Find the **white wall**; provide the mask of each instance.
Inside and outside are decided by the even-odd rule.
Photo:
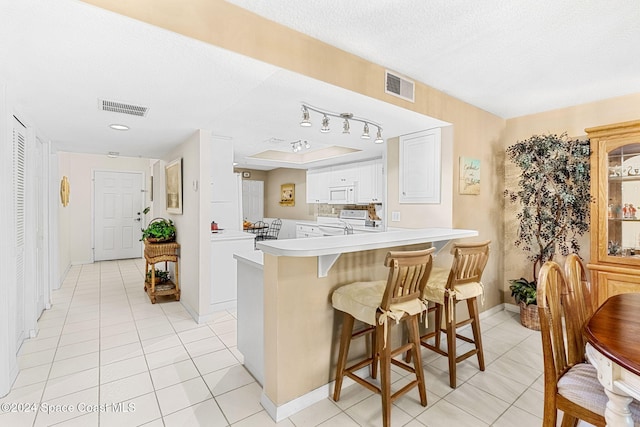
[[[71,264],[93,263],[93,221],[92,210],[94,193],[93,192],[93,170],[134,171],[145,173],[145,187],[148,187],[150,168],[152,161],[148,159],[123,157],[115,158],[110,158],[105,155],[82,154],[63,152],[58,152],[58,183],[64,174],[68,177],[70,185],[70,198],[69,205],[65,208],[58,202],[59,230],[59,257],[58,262],[59,272],[63,276]],[[145,200],[145,206],[149,205],[149,193],[147,190]]]
[[[211,131],[199,130],[164,158],[158,165],[154,165],[154,200],[153,205],[155,217],[164,217],[174,221],[177,231],[177,242],[181,245],[179,265],[181,294],[181,302],[197,321],[201,321],[200,314],[206,313],[209,305],[208,290],[211,281],[210,264],[210,201],[208,185],[210,178],[210,145]],[[164,193],[164,167],[161,163],[168,163],[178,158],[182,158],[183,200],[183,215],[169,214],[166,210],[166,197]],[[193,184],[194,180],[198,183],[196,189]]]

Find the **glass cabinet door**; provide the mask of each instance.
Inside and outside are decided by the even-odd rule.
[[[609,256],[640,259],[640,143],[633,143],[616,148],[608,153],[608,184],[607,227],[608,245],[607,252]]]

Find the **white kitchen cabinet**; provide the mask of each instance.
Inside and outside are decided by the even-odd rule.
[[[400,137],[400,143],[399,152],[400,156],[399,175],[399,203],[440,203],[441,167],[441,129],[437,128]]]
[[[357,163],[358,177],[358,185],[356,195],[356,202],[360,204],[377,203],[382,203],[383,199],[384,185],[384,171],[382,159],[377,159],[369,161]]]
[[[254,250],[254,236],[242,232],[226,231],[212,236],[211,241],[211,277],[210,300],[210,311],[213,312],[230,308],[235,308],[237,300],[237,280],[236,261],[233,256],[236,253],[245,252]]]
[[[327,203],[329,198],[329,186],[331,172],[330,168],[323,168],[321,169],[307,170],[306,180],[307,178],[306,187],[306,203]]]
[[[352,164],[346,164],[333,166],[331,167],[330,178],[329,186],[339,186],[352,185],[353,183],[358,181],[358,168],[356,163]]]
[[[317,225],[316,226],[305,224],[296,224],[296,238],[322,237],[324,234]]]

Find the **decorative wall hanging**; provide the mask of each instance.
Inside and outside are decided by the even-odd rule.
[[[295,206],[295,184],[289,183],[291,184],[281,184],[281,195],[280,206]]]
[[[182,159],[180,158],[167,164],[165,168],[166,203],[166,209],[168,213],[175,214],[183,214],[182,185]]]
[[[63,176],[61,182],[60,188],[60,192],[61,202],[63,206],[64,207],[68,206],[69,202],[70,188],[68,178],[67,176]]]
[[[480,160],[466,157],[460,157],[459,169],[460,167],[459,176],[459,194],[478,195],[480,194]]]

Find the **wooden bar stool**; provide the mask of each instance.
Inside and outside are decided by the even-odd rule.
[[[347,376],[367,388],[381,395],[383,423],[385,427],[390,426],[391,403],[416,385],[418,389],[422,406],[427,406],[427,401],[424,377],[421,363],[418,318],[427,308],[421,297],[432,267],[432,253],[435,248],[425,250],[388,252],[384,265],[390,268],[387,281],[357,282],[342,286],[333,292],[332,299],[333,307],[344,313],[333,400],[339,401],[343,377]],[[373,333],[371,355],[349,367],[346,366],[351,339]],[[416,379],[391,395],[390,378],[392,363],[416,375]],[[390,320],[401,321],[407,325],[410,339],[409,343],[395,349],[391,349],[391,329],[388,324]],[[376,379],[378,362],[380,363],[381,379],[379,386],[356,375],[354,372],[370,364],[372,378]],[[397,355],[408,351],[412,351],[415,361],[413,366],[392,358]],[[362,330],[353,332],[355,318],[369,325]]]
[[[456,388],[456,364],[476,354],[480,370],[484,371],[485,367],[481,336],[477,298],[483,296],[483,287],[481,278],[488,259],[490,241],[478,243],[459,243],[453,245],[451,252],[454,256],[452,266],[450,270],[435,268],[426,285],[423,298],[436,305],[429,308],[429,312],[435,311],[435,331],[421,336],[422,346],[448,357],[450,382],[452,388]],[[470,318],[456,323],[456,316],[455,305],[461,301],[466,301]],[[475,348],[457,357],[456,353],[456,338],[473,344]],[[471,323],[473,339],[457,334],[457,328]],[[447,351],[441,350],[440,345],[442,332],[445,332],[447,340]],[[445,328],[442,328],[442,313],[443,309],[445,313]],[[426,341],[435,336],[434,346]],[[412,357],[407,353],[407,362]]]

